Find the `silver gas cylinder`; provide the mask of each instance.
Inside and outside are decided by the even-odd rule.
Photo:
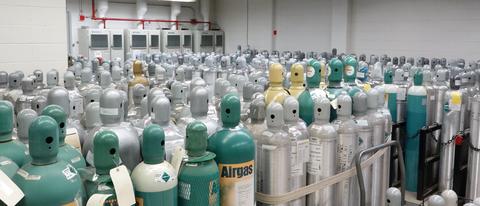
[[[437,195],[433,195],[429,197],[427,201],[428,205],[429,206],[446,206],[446,202],[445,201],[441,196]]]
[[[190,112],[190,108],[186,103],[186,97],[185,92],[186,92],[182,84],[181,83],[176,81],[171,84],[172,100],[172,118],[173,118],[175,122],[177,122],[182,118],[189,116],[191,116]]]
[[[29,108],[31,108],[31,103],[35,97],[34,90],[35,86],[33,81],[31,78],[27,77],[22,80],[22,95],[20,95],[15,103],[15,109],[14,107],[15,114],[18,114],[21,110]]]
[[[329,123],[330,115],[330,101],[324,96],[319,96],[313,99],[315,103],[314,112],[315,121],[307,128],[310,134],[309,142],[310,146],[310,156],[307,168],[307,181],[309,185],[334,175],[336,171],[336,141],[338,136],[336,130],[333,125]],[[330,186],[322,190],[312,193],[307,196],[307,206],[316,206],[321,205],[330,206],[334,206],[334,186]]]
[[[448,86],[449,74],[447,69],[445,69],[440,65],[436,65],[435,67],[436,73],[435,77],[435,81],[433,85],[433,88],[435,92],[435,108],[433,112],[434,114],[434,120],[432,121],[439,123],[443,123],[444,115],[445,95],[449,88]],[[436,138],[440,137],[441,132],[437,130],[433,134]],[[435,148],[437,147],[433,148],[431,149],[437,149]]]
[[[462,104],[462,93],[457,91],[458,92],[450,91],[446,96],[446,100],[447,104],[444,110],[445,112],[442,124],[442,128],[440,140],[440,145],[439,184],[439,188],[441,191],[446,190],[453,189],[453,175],[455,151],[455,146],[454,139],[457,134],[460,130],[460,112]]]
[[[80,120],[82,117],[84,110],[84,100],[83,96],[81,96],[78,90],[75,85],[75,77],[72,72],[69,72],[69,71],[64,73],[64,85],[65,87],[68,91],[70,103],[70,115],[72,119]]]
[[[18,72],[13,72],[15,73],[11,73],[8,77],[8,87],[9,85],[8,91],[4,94],[3,99],[9,101],[14,105],[17,100],[22,94],[21,84],[22,78],[20,73]]]
[[[257,157],[258,173],[256,173],[257,188],[258,192],[271,195],[280,195],[288,192],[291,190],[290,185],[290,173],[291,165],[290,161],[291,155],[291,140],[287,133],[283,130],[284,122],[283,108],[281,104],[273,102],[267,106],[266,114],[267,130],[263,131],[257,139]],[[290,203],[284,203],[282,204],[277,204],[277,206],[286,206]],[[269,205],[258,202],[257,205]]]
[[[82,96],[85,96],[85,93],[89,92],[87,91],[94,88],[99,89],[101,89],[101,87],[92,83],[93,75],[92,71],[90,68],[86,68],[81,71],[81,83],[79,87],[78,86],[79,91]]]
[[[0,100],[3,100],[4,95],[8,92],[8,73],[4,71],[0,71]]]
[[[44,86],[43,80],[44,80],[43,76],[44,76],[42,71],[37,69],[33,71],[33,75],[35,76],[34,85],[35,83],[35,88],[36,90],[40,90],[44,88],[45,84]]]
[[[115,84],[115,88],[123,91],[128,92],[128,83],[126,79],[123,75],[123,70],[121,67],[114,65],[112,68],[111,75],[112,79],[112,83]]]
[[[249,108],[252,101],[253,95],[255,91],[254,84],[250,82],[248,82],[244,85],[243,92],[243,100],[241,103],[241,121],[243,122],[247,121],[248,118]]]
[[[475,198],[477,199],[474,199],[473,203],[478,206],[480,206],[480,198]]]
[[[363,92],[359,91],[352,96],[353,110],[354,119],[358,129],[358,137],[359,139],[358,150],[364,150],[372,147],[373,133],[373,123],[369,114],[367,114],[367,99],[373,98]],[[372,182],[372,167],[368,167],[363,170],[363,175],[365,184],[366,194],[371,194]],[[371,196],[367,196],[366,201],[367,205],[371,205]],[[366,155],[362,159],[364,162],[370,156]],[[374,103],[375,99],[371,99],[369,103]],[[358,184],[354,182],[355,187],[359,187]],[[360,192],[354,188],[356,190],[356,194]]]
[[[152,105],[153,104],[151,104],[156,97],[161,96],[165,96],[165,95],[162,89],[158,88],[154,88],[150,90],[149,91],[147,95],[147,110],[148,114],[145,116],[144,117],[143,121],[143,125],[139,125],[136,127],[143,128],[144,128],[144,126],[150,122],[151,122],[152,117],[151,116],[153,112]]]
[[[178,128],[186,128],[186,125],[195,120],[199,121],[203,123],[207,126],[207,132],[209,136],[216,131],[218,127],[218,123],[214,120],[208,117],[208,92],[205,88],[201,87],[195,87],[192,91],[191,95],[191,99],[190,108],[191,116],[182,118],[177,122]]]
[[[402,196],[401,192],[398,188],[392,187],[386,191],[386,199],[385,206],[401,206],[402,204]]]
[[[352,116],[352,100],[346,92],[342,92],[337,98],[337,118],[333,122],[338,134],[337,145],[337,155],[336,162],[337,174],[351,168],[354,156],[358,149],[359,138],[357,133],[358,129],[356,124]],[[335,205],[340,206],[350,206],[355,205],[359,202],[355,198],[356,195],[353,194],[353,182],[356,181],[355,178],[350,178],[340,182],[336,186]]]
[[[480,197],[480,151],[471,149],[470,147],[468,157],[468,165],[466,193],[466,198],[470,199],[474,199]],[[475,148],[480,148],[480,137],[479,139],[480,134],[479,130],[480,124],[480,95],[476,95],[472,100],[471,111],[470,133],[470,137],[471,145]]]
[[[456,193],[452,190],[444,190],[441,194],[442,197],[445,201],[445,206],[457,206],[458,204],[458,197]]]
[[[166,74],[166,70],[161,65],[157,64],[155,70],[155,86],[161,87],[165,87],[166,79],[167,81]]]
[[[48,94],[50,90],[51,89],[59,85],[59,80],[58,71],[54,69],[50,70],[49,70],[46,75],[46,87],[41,90],[38,90],[38,95],[41,95],[47,97]]]
[[[147,89],[144,85],[140,84],[136,84],[133,88],[132,90],[133,104],[129,105],[128,118],[130,122],[135,125],[137,124],[133,123],[137,120],[143,120],[144,116],[142,116],[141,107],[141,102],[143,98],[147,97]]]
[[[99,83],[99,84],[103,90],[110,88],[116,89],[116,85],[112,83],[112,80],[110,72],[104,70],[100,72],[99,76],[100,78],[98,79]]]
[[[92,148],[93,144],[93,138],[98,131],[109,130],[114,132],[118,136],[120,148],[120,157],[124,164],[131,170],[141,161],[140,150],[140,145],[137,130],[129,123],[121,122],[121,116],[124,105],[123,106],[122,96],[118,90],[112,89],[106,89],[103,93],[100,99],[100,118],[103,125],[94,129],[91,133],[94,136],[88,136],[84,144],[82,149],[88,163],[92,165],[93,156],[93,152]]]
[[[16,120],[17,123],[16,128],[17,139],[23,143],[28,147],[28,131],[31,123],[35,120],[38,115],[36,114],[38,113],[31,109],[24,109],[18,113]]]
[[[385,129],[384,135],[384,139],[381,143],[387,142],[387,141],[391,140],[391,138],[393,122],[392,116],[389,109],[385,106],[385,89],[382,84],[381,86],[377,86],[376,88],[379,94],[378,93],[378,98],[377,111],[383,116],[384,122],[384,131]],[[381,184],[384,187],[380,190],[382,191],[386,191],[389,187],[390,161],[390,149],[388,148],[384,156],[381,158],[382,162],[382,172],[383,174],[381,175],[382,179]],[[382,198],[381,202],[384,202],[384,198]],[[382,193],[382,197],[384,197],[384,193]]]
[[[251,132],[254,137],[255,142],[260,137],[262,132],[267,129],[267,126],[265,122],[266,113],[265,109],[266,109],[265,101],[263,96],[260,96],[253,99],[252,102],[249,107],[248,120],[245,124],[246,128]]]
[[[39,114],[47,104],[47,98],[43,96],[36,96],[32,101],[31,105],[31,109],[33,110]]]
[[[165,135],[165,152],[167,161],[171,161],[173,153],[177,147],[184,147],[184,143],[185,141],[183,136],[179,129],[172,121],[170,117],[171,111],[170,107],[171,107],[169,99],[161,96],[154,99],[152,103],[152,107],[153,111],[152,116],[152,124],[156,124],[162,127],[164,131]],[[144,125],[147,126],[149,125]]]
[[[83,145],[85,138],[86,134],[84,128],[79,119],[74,119],[72,118],[71,105],[68,92],[65,88],[57,86],[51,89],[50,90],[47,97],[47,105],[55,104],[61,106],[63,110],[64,110],[68,117],[67,122],[67,130],[70,130],[75,129],[79,137],[81,145]]]
[[[305,122],[299,118],[299,103],[296,98],[292,96],[289,96],[285,98],[283,105],[284,105],[284,118],[285,124],[284,128],[287,132],[290,138],[291,142],[291,170],[290,185],[291,191],[305,186],[307,176],[306,172],[307,168],[307,164],[309,157],[309,133]],[[289,203],[293,206],[301,206],[306,204],[306,198],[304,197],[292,201]]]
[[[396,123],[405,122],[406,118],[406,101],[408,86],[404,79],[406,74],[404,71],[405,65],[404,67],[396,69],[395,71],[394,80],[394,84],[398,86],[397,93],[397,115]]]

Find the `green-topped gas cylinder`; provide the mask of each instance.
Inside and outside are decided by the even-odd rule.
[[[6,174],[9,178],[12,178],[16,173],[19,168],[17,164],[10,159],[4,156],[0,156],[0,170]]]
[[[135,193],[137,206],[177,206],[177,182],[178,184],[177,172],[170,163],[164,160],[165,154],[165,134],[163,128],[156,124],[152,124],[143,130],[143,137],[142,148],[143,162],[136,166],[131,175],[133,184],[135,189]]]
[[[304,68],[302,64],[296,63],[291,68],[290,85],[289,91],[292,96],[298,99],[299,105],[299,117],[304,120],[307,126],[313,122],[314,116],[314,110],[313,112],[314,103],[311,95],[309,90],[305,89],[304,74]]]
[[[321,96],[326,97],[326,95],[325,91],[321,88],[320,89],[321,79],[321,75],[323,71],[324,73],[326,69],[325,64],[323,61],[318,61],[313,59],[308,62],[306,70],[306,76],[307,86],[312,98],[316,96]]]
[[[13,181],[18,185],[25,195],[18,205],[46,206],[47,205],[82,205],[81,198],[82,200],[82,185],[80,177],[74,167],[61,159],[57,159],[58,149],[59,144],[58,125],[54,119],[48,116],[40,116],[30,124],[29,133],[29,150],[32,161],[22,166],[13,177]]]
[[[97,133],[94,138],[93,143],[94,158],[95,174],[90,178],[86,180],[85,185],[88,197],[90,197],[95,194],[101,194],[112,195],[105,201],[104,206],[118,205],[115,190],[110,174],[109,175],[110,170],[120,165],[121,163],[120,156],[119,141],[117,136],[113,131],[104,130]]]
[[[265,97],[266,105],[273,101],[277,102],[281,104],[282,104],[285,97],[289,95],[288,91],[284,89],[283,85],[284,75],[283,76],[284,71],[283,66],[278,63],[274,63],[270,66],[269,71],[269,86],[267,90],[265,92]]]
[[[13,113],[14,111],[13,106],[9,101],[0,100],[0,156],[4,156],[14,161],[18,166],[22,166],[29,160],[27,147],[23,143],[18,140],[12,140],[13,122]]]
[[[231,93],[224,96],[221,101],[221,117],[223,128],[212,135],[208,140],[208,150],[216,154],[215,160],[218,165],[220,174],[220,188],[221,205],[231,206],[254,205],[255,201],[254,195],[255,193],[254,169],[255,165],[255,144],[252,134],[244,128],[239,128],[240,118],[240,98]]]
[[[345,58],[344,63],[343,77],[345,84],[349,85],[350,86],[356,86],[355,79],[356,81],[356,74],[358,66],[358,63],[356,59],[352,56],[349,56]]]
[[[198,121],[195,121],[188,124],[186,128],[186,141],[185,148],[187,153],[187,157],[184,160],[180,169],[179,177],[178,205],[183,206],[220,206],[220,193],[219,172],[218,167],[214,160],[215,154],[206,150],[207,148],[207,127],[202,123]]]
[[[413,86],[408,89],[407,104],[407,112],[406,121],[407,135],[405,145],[405,152],[406,158],[405,158],[406,184],[406,189],[409,191],[416,192],[417,190],[418,179],[417,175],[418,169],[419,147],[419,132],[421,128],[425,126],[426,122],[426,98],[427,93],[425,88],[426,87],[422,86],[423,75],[421,71],[417,70],[413,78]]]
[[[397,95],[398,85],[394,84],[393,85],[394,74],[393,70],[389,70],[391,69],[385,71],[384,77],[384,81],[385,97],[387,103],[386,103],[388,110],[389,110],[392,117],[392,120],[395,124],[397,121]]]
[[[340,59],[336,58],[332,58],[334,59],[331,59],[328,65],[328,80],[327,93],[327,97],[332,103],[331,111],[330,115],[331,115],[330,121],[332,121],[337,118],[336,117],[336,99],[340,94],[343,91],[345,91],[345,87],[344,89],[341,84],[344,67],[344,65]]]
[[[57,105],[49,105],[43,109],[41,115],[49,116],[53,118],[57,122],[59,130],[59,139],[58,158],[61,159],[75,167],[76,170],[81,169],[86,167],[86,162],[79,150],[70,145],[65,143],[66,132],[67,124],[67,115],[64,111],[63,108]]]

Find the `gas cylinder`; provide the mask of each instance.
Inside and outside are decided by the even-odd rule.
[[[256,142],[259,136],[260,137],[262,132],[267,129],[267,126],[265,122],[266,113],[265,109],[266,109],[265,101],[263,95],[261,97],[257,97],[253,99],[251,104],[250,105],[249,114],[249,119],[246,124],[245,123],[247,129],[252,133],[255,139]]]
[[[115,84],[115,88],[123,91],[128,92],[128,84],[127,80],[123,77],[122,72],[123,74],[123,70],[121,67],[117,66],[114,65],[112,68],[111,75],[112,79],[112,83]]]
[[[85,161],[81,153],[77,149],[70,145],[65,143],[66,129],[68,126],[67,119],[67,115],[61,107],[57,105],[50,105],[45,107],[41,114],[42,115],[49,116],[53,118],[58,124],[59,134],[58,158],[68,163],[78,170],[86,167]]]
[[[428,198],[427,202],[429,206],[446,206],[446,202],[445,201],[441,196],[437,195],[433,195]]]
[[[242,122],[246,122],[248,119],[249,110],[251,102],[252,102],[253,95],[255,92],[255,86],[253,83],[249,82],[246,82],[243,89],[243,96],[242,94],[243,100],[241,103],[241,120]]]
[[[313,121],[313,110],[314,104],[311,95],[309,91],[305,89],[305,85],[304,78],[305,75],[304,68],[301,64],[297,63],[292,66],[291,71],[290,81],[291,87],[290,85],[289,93],[294,97],[298,99],[299,105],[299,109],[298,114],[301,119],[308,125]]]
[[[320,88],[321,78],[321,74],[326,68],[324,62],[317,61],[315,60],[311,60],[307,66],[306,71],[306,76],[307,86],[312,97],[313,98],[317,96],[326,96],[326,94],[324,90]]]
[[[170,103],[167,97],[158,97],[153,100],[152,105],[153,112],[152,115],[152,121],[151,123],[159,125],[164,130],[165,138],[165,149],[166,157],[167,161],[170,161],[173,153],[177,147],[184,147],[184,137],[180,134],[182,134],[177,126],[171,121],[170,116],[171,111],[170,107]]]
[[[186,99],[185,92],[183,85],[179,82],[176,81],[171,84],[172,100],[172,117],[175,122],[177,122],[182,118],[186,117],[191,116],[190,110],[190,106],[186,105]]]
[[[390,187],[386,192],[386,199],[385,206],[400,206],[402,205],[401,192],[398,188],[392,187]]]
[[[16,129],[17,139],[23,143],[28,147],[28,129],[31,123],[37,117],[37,113],[34,110],[30,109],[24,109],[18,114],[16,119],[17,125]]]
[[[84,108],[86,108],[89,103],[95,102],[99,102],[102,92],[101,88],[93,88],[84,92],[84,94],[82,95],[84,99],[83,101],[84,103]]]
[[[473,203],[476,205],[480,205],[480,198],[475,198],[477,199],[474,199]]]
[[[59,142],[59,130],[57,122],[49,116],[40,116],[33,121],[29,129],[29,148],[32,161],[26,164],[19,169],[13,179],[25,195],[25,196],[18,205],[82,205],[81,199],[82,183],[76,169],[71,165],[57,158]]]
[[[32,100],[31,107],[32,105],[31,109],[35,111],[37,114],[40,113],[47,104],[47,98],[43,96],[37,96]]]
[[[337,118],[333,122],[334,125],[338,134],[337,145],[336,170],[338,174],[348,169],[352,166],[353,159],[355,154],[358,150],[359,139],[357,134],[358,130],[357,126],[352,116],[352,100],[348,94],[344,91],[337,97],[337,102],[338,106],[337,111]],[[359,201],[354,200],[356,195],[352,194],[353,182],[356,178],[350,178],[336,184],[335,205],[340,206],[349,206],[354,205]]]
[[[288,134],[292,143],[291,148],[291,172],[290,183],[291,191],[305,186],[307,176],[306,172],[307,168],[307,164],[309,157],[309,133],[306,124],[303,120],[299,119],[299,103],[294,96],[287,96],[284,101],[284,111],[285,125],[284,127]],[[289,204],[297,206],[305,205],[305,197],[294,200]],[[291,69],[295,74],[295,67]]]
[[[394,84],[393,83],[394,75],[394,71],[390,70],[386,70],[384,76],[384,84],[383,86],[385,90],[385,93],[386,105],[392,117],[392,122],[396,123],[397,121],[397,97],[398,85]]]
[[[417,175],[418,169],[419,147],[419,134],[420,130],[426,123],[426,98],[427,92],[425,88],[422,84],[423,76],[421,71],[417,71],[414,76],[413,81],[414,85],[408,89],[407,106],[407,110],[406,123],[407,134],[405,142],[405,153],[406,157],[405,159],[406,181],[407,185],[406,189],[409,191],[416,192],[417,188],[417,183],[418,179]]]
[[[177,206],[177,172],[170,163],[164,160],[165,152],[164,148],[165,144],[165,136],[162,128],[158,125],[152,124],[143,130],[142,154],[144,161],[137,165],[131,174],[132,180],[134,186],[137,205],[142,206],[144,205]]]
[[[92,132],[95,132],[94,129],[101,126],[102,124],[100,117],[100,107],[99,102],[92,102],[85,108],[85,112],[83,122],[84,120],[84,125],[87,136],[86,135],[87,138],[91,136],[93,136]]]
[[[254,179],[255,159],[255,144],[251,133],[244,128],[239,127],[240,119],[240,98],[234,94],[227,94],[222,98],[221,105],[221,112],[222,128],[209,137],[207,150],[216,154],[215,160],[218,165],[220,174],[220,189],[221,205],[230,205],[234,206],[247,205],[254,205],[255,201],[255,183]]]
[[[353,109],[353,114],[356,118],[354,119],[358,129],[358,135],[359,141],[358,150],[364,150],[372,147],[373,133],[373,125],[374,121],[370,120],[371,116],[367,114],[367,98],[367,94],[361,91],[357,92],[352,95],[354,90],[350,90],[350,96],[352,97]],[[363,175],[365,184],[366,194],[371,194],[372,184],[371,180],[372,178],[372,167],[369,167],[363,170]],[[367,196],[366,201],[367,205],[371,205],[371,196]],[[366,155],[361,159],[364,161],[369,157]],[[354,185],[358,185],[355,182]],[[370,95],[368,98],[371,98]]]
[[[31,108],[31,103],[35,96],[34,93],[34,84],[33,79],[27,77],[23,79],[22,80],[22,94],[18,97],[16,102],[15,103],[15,108],[14,108],[16,116],[21,110]]]
[[[344,85],[347,87],[352,87],[357,86],[355,81],[358,67],[358,63],[356,59],[354,57],[350,56],[349,56],[345,58],[344,63],[343,75]]]
[[[443,68],[440,64],[435,66],[436,73],[435,77],[435,81],[433,85],[433,88],[435,92],[435,103],[434,118],[434,122],[441,123],[443,123],[444,115],[445,95],[449,88],[447,83],[449,78],[448,75],[448,70]],[[435,138],[436,137],[440,137],[441,132],[437,130],[433,133]]]
[[[131,102],[132,98],[131,93],[132,95],[131,89],[137,84],[141,84],[145,86],[145,87],[149,87],[149,85],[148,81],[143,75],[143,65],[141,61],[137,60],[133,63],[133,71],[134,77],[132,80],[128,82],[129,94],[129,102]]]
[[[444,190],[441,194],[442,198],[444,198],[446,204],[444,205],[447,206],[457,206],[458,204],[458,197],[456,193],[452,190]]]
[[[343,65],[342,61],[336,58],[332,58],[334,59],[331,59],[328,65],[328,85],[326,90],[327,92],[326,94],[328,99],[332,102],[331,113],[330,112],[331,117],[331,121],[333,121],[336,117],[336,105],[337,107],[336,101],[337,98],[343,90],[344,91],[346,90],[341,86],[341,82],[342,78],[344,65]]]
[[[445,111],[444,118],[442,124],[442,128],[440,142],[441,148],[440,146],[439,183],[439,187],[440,191],[453,189],[453,173],[455,152],[455,148],[454,139],[459,131],[460,127],[460,113],[462,97],[462,93],[455,91],[451,91],[446,97],[448,101],[444,108],[445,108],[444,113]]]
[[[274,195],[280,195],[288,192],[291,190],[290,183],[291,173],[290,175],[291,165],[290,159],[291,157],[291,140],[287,133],[283,130],[284,124],[284,117],[282,105],[274,101],[267,106],[266,114],[267,130],[264,130],[257,139],[257,147],[256,151],[257,155],[257,164],[258,169],[257,178],[257,191],[265,194]],[[286,206],[290,203],[284,203],[282,204],[277,204],[277,206]],[[262,203],[257,202],[257,205],[267,205]]]
[[[185,146],[187,153],[187,158],[185,158],[180,169],[179,178],[178,204],[182,206],[194,206],[198,205],[213,206],[220,206],[220,189],[218,165],[214,162],[215,154],[207,151],[207,140],[208,136],[207,132],[207,128],[202,122],[195,121],[188,124],[186,128],[186,142]]]
[[[72,72],[65,72],[64,75],[64,85],[67,90],[69,95],[70,105],[70,116],[72,119],[79,120],[81,119],[84,110],[83,107],[84,107],[83,96],[81,96],[78,90],[75,85],[75,77]]]
[[[403,69],[398,67],[395,71],[394,80],[394,84],[398,86],[397,93],[397,105],[396,120],[394,120],[398,123],[403,122],[405,122],[406,118],[406,112],[407,98],[408,84],[405,82],[404,78],[405,74]]]
[[[90,197],[95,194],[99,194],[112,195],[107,198],[104,205],[106,206],[113,205],[117,205],[117,199],[114,186],[111,178],[109,174],[109,171],[114,168],[121,165],[121,161],[119,153],[119,139],[113,131],[101,131],[96,134],[93,141],[93,149],[95,154],[93,162],[95,168],[94,172],[91,176],[86,179],[85,184],[86,191],[88,196]]]
[[[133,104],[129,106],[128,117],[129,121],[134,125],[138,127],[138,121],[139,121],[143,122],[144,116],[142,116],[142,114],[141,109],[142,111],[141,103],[142,99],[146,97],[147,95],[147,89],[144,85],[140,84],[137,84],[133,87],[132,92]]]
[[[192,91],[191,96],[191,100],[190,107],[191,117],[186,117],[177,122],[178,128],[185,128],[186,125],[196,120],[204,123],[207,127],[208,135],[212,135],[217,129],[218,125],[216,121],[208,117],[208,92],[205,88],[201,87],[195,87]]]
[[[468,165],[466,193],[466,198],[471,199],[479,198],[480,194],[480,153],[478,150],[474,150],[470,147],[468,155]],[[475,148],[480,148],[479,132],[480,114],[480,95],[476,95],[472,100],[471,110],[470,135],[471,146]]]
[[[8,91],[8,73],[4,71],[0,71],[0,100],[3,100],[4,96]]]
[[[80,144],[83,145],[85,138],[85,131],[83,127],[83,125],[81,125],[80,120],[71,118],[71,111],[70,107],[71,105],[68,91],[64,88],[58,86],[51,89],[50,90],[47,96],[47,104],[50,105],[54,104],[57,105],[61,106],[63,110],[67,115],[66,128],[69,129],[75,129],[80,139]]]
[[[13,177],[16,173],[19,168],[17,164],[10,159],[4,156],[0,156],[0,171],[1,171],[6,174],[9,178],[13,178]]]
[[[310,147],[310,157],[307,166],[307,181],[309,185],[334,175],[336,171],[336,145],[337,133],[333,125],[329,123],[330,115],[330,101],[324,96],[314,97],[315,106],[314,111],[315,120],[308,128],[310,135],[309,141]],[[322,190],[312,193],[307,196],[307,206],[314,206],[321,205],[328,206],[334,206],[334,194],[333,185]]]
[[[14,115],[13,114],[13,107],[11,103],[4,100],[0,100],[0,117],[1,115],[0,122],[0,156],[4,156],[14,161],[17,165],[22,166],[29,161],[28,152],[26,147],[21,141],[12,139],[13,125],[14,124],[13,119]]]
[[[140,150],[140,146],[138,136],[139,136],[135,128],[129,123],[121,122],[121,112],[123,109],[122,97],[118,90],[112,89],[106,89],[103,93],[100,99],[100,118],[103,126],[95,128],[86,139],[82,149],[88,163],[92,165],[92,155],[94,156],[92,148],[95,134],[100,131],[107,130],[113,131],[117,136],[119,140],[120,148],[119,152],[124,165],[131,170],[141,161]]]
[[[422,73],[423,75],[423,79],[422,84],[425,88],[427,92],[426,104],[427,114],[426,121],[426,125],[432,125],[435,121],[435,106],[436,102],[435,97],[436,97],[435,92],[435,90],[432,84],[432,73],[430,69],[423,69]],[[436,153],[437,146],[437,142],[435,142],[432,138],[428,138],[426,141],[427,145],[428,145],[427,154],[432,154]],[[436,176],[439,174],[432,174],[432,176]]]
[[[87,92],[89,90],[94,88],[101,89],[101,87],[92,83],[93,76],[92,71],[90,68],[84,68],[81,72],[81,82],[78,89],[79,89],[80,94],[85,97],[85,92]]]
[[[111,75],[109,71],[104,70],[99,73],[99,79],[98,79],[100,87],[104,90],[110,88],[116,89],[116,85],[112,83],[112,80]]]
[[[3,99],[8,101],[12,103],[12,105],[15,105],[15,103],[20,96],[22,95],[21,83],[22,79],[21,74],[18,72],[13,72],[15,73],[11,73],[8,77],[8,91],[3,95]]]
[[[287,90],[284,89],[282,85],[284,78],[283,76],[284,70],[282,65],[277,63],[273,63],[275,64],[270,65],[269,72],[269,87],[265,92],[265,97],[266,105],[270,104],[273,101],[280,103],[283,103],[284,98],[289,95]]]
[[[151,121],[151,116],[153,111],[152,110],[152,106],[151,104],[156,97],[161,96],[165,96],[165,94],[162,89],[156,87],[149,90],[147,96],[147,105],[148,115],[145,116],[143,122],[144,125],[149,122]]]

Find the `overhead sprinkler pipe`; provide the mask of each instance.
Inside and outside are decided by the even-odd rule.
[[[188,20],[175,20],[155,19],[148,19],[128,18],[121,18],[101,17],[97,17],[95,13],[96,9],[95,2],[95,0],[92,0],[92,10],[91,19],[97,21],[103,21],[104,27],[105,29],[106,27],[106,21],[123,21],[136,22],[140,22],[143,26],[145,22],[149,23],[149,22],[170,23],[175,23],[178,30],[179,26],[177,26],[181,23],[185,23],[194,25],[197,24],[208,24],[209,31],[211,28],[211,22],[209,21],[197,21],[196,19]]]
[[[181,13],[181,6],[179,2],[173,2],[172,0],[171,5],[171,11],[170,20],[174,20],[175,21],[177,20],[177,16]],[[180,29],[177,27],[179,26],[177,22],[173,27],[173,24],[171,28],[172,30],[176,30]]]

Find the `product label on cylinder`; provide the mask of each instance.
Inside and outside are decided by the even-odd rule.
[[[307,172],[314,175],[327,174],[327,171],[332,169],[333,165],[327,165],[330,163],[334,163],[334,161],[328,161],[333,154],[325,154],[329,151],[333,152],[335,147],[335,139],[321,139],[312,137],[310,140],[310,158],[309,163],[307,166]]]
[[[398,88],[397,93],[397,100],[406,100],[407,88]]]
[[[71,111],[69,111],[73,114],[82,114],[83,112],[83,99],[81,98],[76,98],[71,101]]]
[[[313,77],[315,73],[315,69],[311,66],[308,66],[306,70],[306,73],[307,77]]]
[[[254,205],[254,195],[255,191],[254,182],[254,160],[250,160],[252,161],[236,164],[219,164],[220,178],[221,201],[221,205],[237,206],[250,205]]]
[[[338,142],[337,147],[337,172],[341,172],[346,170],[350,168],[358,143],[358,141],[354,134],[339,134]]]

